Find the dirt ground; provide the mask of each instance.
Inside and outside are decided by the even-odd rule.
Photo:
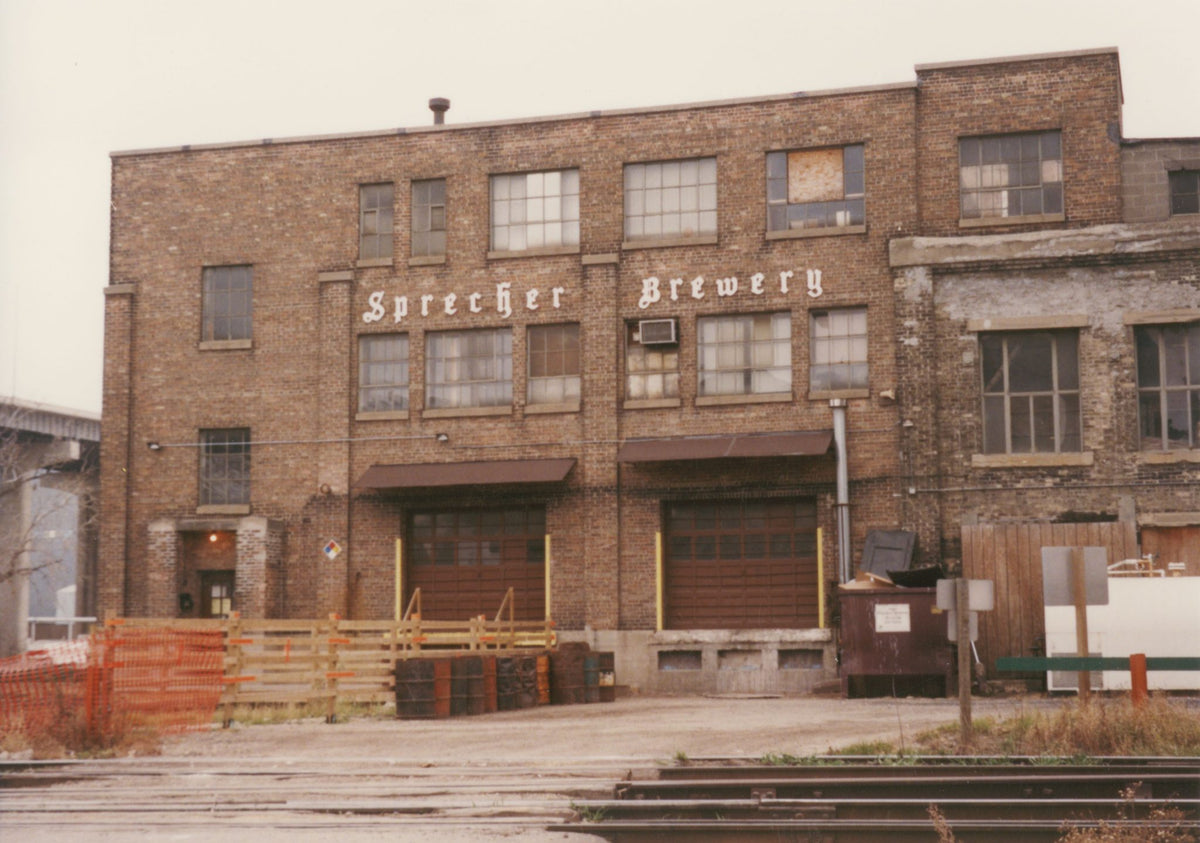
[[[431,721],[361,718],[331,725],[316,719],[265,725],[241,725],[169,739],[160,756],[89,762],[64,770],[60,780],[0,789],[0,838],[35,843],[198,841],[289,843],[416,841],[423,843],[597,843],[598,837],[549,831],[546,827],[572,818],[575,798],[605,798],[622,777],[651,778],[659,765],[719,756],[810,755],[858,742],[884,739],[904,748],[922,730],[959,721],[957,700],[909,699],[634,697],[603,704],[557,706]],[[974,699],[973,715],[1004,717],[1057,704],[1037,697]]]

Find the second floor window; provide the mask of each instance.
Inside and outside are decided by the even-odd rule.
[[[859,390],[868,388],[867,337],[867,313],[865,308],[848,308],[826,311],[813,311],[811,316],[810,387],[813,391]]]
[[[767,197],[768,231],[774,231],[861,226],[865,224],[864,146],[860,144],[838,148],[767,153]]]
[[[1200,321],[1186,324],[1139,326],[1134,329],[1137,359],[1140,447],[1144,450],[1200,449]]]
[[[1060,133],[1056,130],[1047,132],[961,139],[959,143],[960,159],[960,213],[963,220],[1063,214],[1063,171]]]
[[[252,271],[250,266],[228,266],[224,267],[208,267],[203,270],[202,309],[202,341],[249,340],[252,336]]]
[[[492,407],[512,404],[512,332],[507,328],[435,332],[426,335],[426,408],[431,409]]]
[[[581,365],[579,335],[579,324],[573,323],[560,325],[532,326],[528,329],[527,340],[528,374],[528,404],[579,404],[581,385]]]
[[[1170,212],[1172,216],[1187,214],[1200,214],[1200,170],[1180,170],[1169,172],[1168,177],[1171,207]]]
[[[407,334],[391,334],[365,335],[359,337],[359,365],[358,412],[373,412],[406,411],[409,406],[409,339]]]
[[[677,343],[644,343],[641,335],[642,327],[640,321],[632,321],[626,325],[626,400],[679,399],[679,348]]]
[[[629,241],[714,236],[717,232],[717,166],[715,157],[688,160],[651,163],[627,164],[624,169],[624,202],[625,238]]]
[[[445,179],[430,179],[412,182],[411,253],[413,257],[433,257],[445,255],[446,249],[446,228]]]
[[[579,174],[577,169],[491,176],[491,248],[496,251],[518,251],[579,245],[580,226],[579,207]]]
[[[200,431],[201,447],[200,456],[199,501],[201,506],[239,505],[248,504],[250,500],[250,430],[243,428],[229,429],[209,429]]]
[[[383,184],[364,185],[360,187],[360,233],[359,258],[363,260],[392,258],[393,252],[393,186],[390,182]]]
[[[791,316],[789,312],[703,317],[697,320],[698,346],[699,396],[787,393],[791,391]]]
[[[1081,432],[1078,354],[1078,330],[1026,331],[980,335],[983,396],[983,449],[985,453],[1011,454],[1073,452],[1081,451]]]

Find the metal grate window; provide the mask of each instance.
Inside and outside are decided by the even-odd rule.
[[[960,213],[962,219],[1002,218],[1063,213],[1063,172],[1060,131],[960,139],[959,144],[960,156]]]
[[[512,402],[512,332],[507,328],[436,332],[426,334],[426,406],[430,409],[501,406]]]
[[[244,340],[252,337],[252,270],[250,266],[226,266],[222,267],[206,267],[203,272],[202,341]]]
[[[699,396],[786,393],[791,391],[791,313],[783,312],[758,314],[704,317],[697,320],[699,367]]]
[[[578,245],[580,232],[579,199],[579,174],[577,169],[520,174],[495,175],[491,177],[491,235],[492,249],[498,251],[521,251],[529,249]]]
[[[360,187],[360,236],[359,259],[381,259],[391,258],[393,254],[393,185],[389,183],[365,185]]]
[[[250,430],[243,428],[232,429],[213,429],[201,431],[200,474],[200,505],[237,505],[250,503]]]
[[[445,179],[439,179],[412,181],[411,253],[413,257],[428,257],[446,255],[446,220]]]
[[[983,394],[983,449],[985,453],[1022,453],[1077,452],[1081,450],[1081,430],[1077,331],[1032,331],[980,335]]]
[[[359,337],[359,373],[358,412],[403,411],[409,408],[409,338],[407,334],[393,334],[365,335]]]
[[[625,239],[632,241],[643,239],[681,238],[716,235],[717,231],[717,166],[715,157],[697,159],[626,165],[624,169],[624,201]]]
[[[1146,450],[1200,449],[1200,321],[1187,324],[1175,324],[1134,327],[1137,360],[1140,449]]]

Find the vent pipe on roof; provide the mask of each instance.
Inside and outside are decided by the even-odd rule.
[[[444,119],[445,112],[449,110],[450,106],[450,100],[445,98],[437,97],[429,99],[428,103],[429,108],[434,112],[434,125],[440,125],[444,124],[445,118]]]

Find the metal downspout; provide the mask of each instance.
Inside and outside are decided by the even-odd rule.
[[[835,399],[829,401],[833,413],[834,441],[837,463],[835,512],[836,516],[839,572],[840,582],[848,582],[851,578],[851,553],[847,454],[846,399]]]

